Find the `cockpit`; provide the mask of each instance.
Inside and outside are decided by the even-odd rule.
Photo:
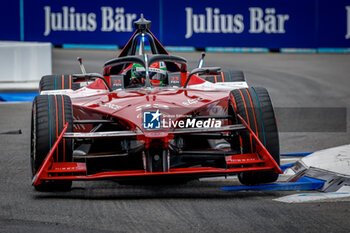
[[[149,31],[145,31],[143,32],[136,32],[124,49],[119,57],[111,60],[105,63],[104,76],[110,76],[112,87],[113,89],[120,88],[160,87],[175,86],[181,87],[181,71],[186,72],[186,60],[181,57],[168,55],[164,49]],[[157,48],[156,41],[159,45],[164,50],[163,54],[159,54],[159,49]],[[128,54],[129,55],[121,56],[124,54]]]

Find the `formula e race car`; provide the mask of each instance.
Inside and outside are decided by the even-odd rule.
[[[48,75],[41,78],[39,89],[40,93],[33,101],[31,131],[31,152],[30,156],[33,178],[32,183],[37,190],[70,190],[73,180],[111,179],[119,181],[153,179],[169,180],[194,179],[202,177],[237,175],[241,183],[251,185],[276,181],[281,171],[279,167],[279,143],[275,115],[268,93],[265,88],[248,87],[242,71],[221,72],[219,67],[203,67],[203,54],[197,67],[188,73],[186,59],[169,54],[150,31],[151,22],[142,17],[134,23],[135,32],[118,57],[106,62],[103,69],[103,75],[96,73],[87,73],[80,58],[81,74]]]

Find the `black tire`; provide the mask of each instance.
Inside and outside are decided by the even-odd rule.
[[[31,151],[30,155],[32,174],[34,176],[51,148],[53,145],[67,122],[69,123],[67,132],[73,132],[73,120],[71,100],[68,96],[62,95],[40,95],[35,97],[32,108],[31,139]],[[58,146],[58,151],[54,153],[54,161],[59,162],[72,162],[73,144],[72,139],[63,139],[61,143]],[[53,181],[43,183],[35,187],[36,190],[40,191],[69,190],[72,184],[72,181]]]
[[[47,75],[42,77],[39,84],[39,92],[43,91],[54,90],[58,90],[71,89],[75,90],[79,89],[79,84],[73,82],[73,80],[72,75],[65,75],[60,74],[56,75]]]
[[[234,71],[222,72],[224,73],[225,81],[238,82],[242,82],[246,81],[245,78],[243,71],[236,70],[232,70]]]
[[[235,112],[241,115],[243,118],[249,125],[254,133],[255,133],[278,164],[280,164],[280,157],[278,131],[274,111],[267,89],[258,87],[256,88],[252,88],[238,89],[231,92],[235,101]],[[261,171],[257,172],[249,172],[239,173],[238,177],[241,183],[247,185],[254,185],[264,183],[275,182],[278,178],[278,174],[271,171]],[[241,132],[240,136],[242,140],[242,145],[243,153],[250,153],[255,152],[255,140],[247,130]],[[239,141],[231,144],[234,145],[239,145]],[[238,123],[239,119],[234,119],[234,122]]]
[[[226,71],[220,72],[220,74],[215,76],[213,75],[205,75],[199,76],[204,79],[206,79],[205,80],[213,83],[220,82],[243,82],[245,81],[245,77],[243,71],[233,70],[231,71]]]

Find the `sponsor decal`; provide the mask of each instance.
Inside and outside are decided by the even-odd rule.
[[[164,118],[162,121],[162,127],[165,128],[217,128],[221,127],[221,121],[214,118],[209,118],[205,120],[198,120],[195,118],[188,118],[186,119],[179,120],[177,121],[173,121],[172,119],[168,119],[167,122]]]
[[[158,109],[157,111],[147,111],[143,112],[143,128],[146,129],[160,129],[161,127],[161,114]]]
[[[121,106],[115,104],[109,103],[100,103],[100,106],[106,107],[111,109],[114,110],[118,110],[122,108]]]
[[[44,6],[45,18],[45,29],[43,35],[48,37],[52,31],[94,32],[97,28],[97,20],[96,13],[90,12],[80,12],[73,7],[63,6],[61,11],[57,12],[53,12],[50,6]],[[114,9],[111,7],[105,6],[100,7],[101,13],[101,26],[100,30],[103,32],[109,32],[113,31],[118,32],[133,32],[133,21],[135,21],[137,17],[137,13],[125,13],[124,7],[118,7]]]
[[[198,102],[202,100],[202,98],[200,97],[198,97],[193,99],[189,99],[186,101],[182,102],[183,105],[187,106],[198,103]]]
[[[222,121],[214,118],[209,118],[205,120],[200,120],[193,118],[189,115],[169,115],[163,114],[158,110],[156,111],[147,111],[143,112],[143,129],[150,129],[173,128],[213,128],[213,127],[217,128],[221,127]],[[180,119],[181,120],[172,120],[175,119]]]
[[[206,33],[210,34],[215,33],[226,33],[239,34],[245,31],[245,27],[243,14],[221,14],[219,8],[213,8],[209,7],[205,8],[205,12],[201,14],[197,14],[193,12],[193,8],[189,7],[185,7],[186,15],[186,31],[185,38],[187,39],[191,38],[194,33]],[[291,17],[287,14],[276,14],[277,12],[275,8],[269,8],[249,7],[249,12],[250,18],[249,33],[256,34],[262,33],[273,34],[282,34],[286,33],[285,24]]]

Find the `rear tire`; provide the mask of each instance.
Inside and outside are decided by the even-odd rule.
[[[238,82],[244,82],[246,81],[245,78],[243,71],[235,70],[231,70],[233,71],[223,72],[223,73],[225,80],[225,81]]]
[[[79,84],[73,82],[73,80],[72,75],[64,75],[61,74],[57,75],[47,75],[42,77],[39,84],[39,92],[44,91],[55,90],[59,90],[70,89],[75,90],[79,89]]]
[[[238,89],[231,92],[234,98],[235,102],[233,107],[236,114],[240,114],[244,120],[248,123],[253,132],[257,135],[259,139],[275,160],[277,164],[280,164],[279,142],[277,126],[273,108],[267,89],[258,87],[256,88],[252,88]],[[255,172],[247,172],[239,173],[238,177],[241,183],[247,185],[254,185],[264,183],[275,182],[278,178],[278,174],[271,171],[259,171]],[[248,131],[242,131],[239,137],[241,137],[243,153],[250,153],[255,152],[255,141]],[[234,145],[241,145],[237,141],[231,144]],[[233,120],[238,124],[238,118]]]
[[[73,119],[71,102],[69,97],[64,95],[40,95],[35,97],[32,108],[31,139],[31,151],[30,155],[32,174],[34,176],[40,167],[43,161],[64,127],[64,125],[68,122],[68,127],[67,132],[73,132]],[[53,157],[56,162],[72,162],[73,144],[71,139],[63,139],[58,146],[58,151],[54,153]],[[72,181],[52,181],[43,183],[35,187],[36,190],[41,191],[63,191],[71,189]]]
[[[246,82],[245,77],[243,72],[238,70],[234,70],[230,71],[224,71],[219,73],[221,74],[217,75],[201,75],[200,77],[205,80],[213,83],[222,82]]]

